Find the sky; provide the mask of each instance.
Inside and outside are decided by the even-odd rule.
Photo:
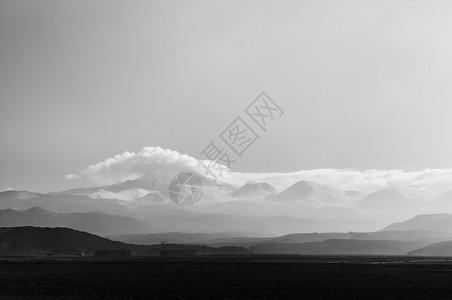
[[[244,116],[244,109],[264,90],[284,111],[284,115],[272,122],[266,132],[259,131],[260,138],[231,166],[231,172],[297,172],[301,170],[329,169],[332,173],[345,169],[364,174],[370,170],[385,170],[392,176],[434,170],[444,180],[452,166],[452,140],[448,134],[452,125],[452,55],[451,1],[332,1],[56,1],[0,0],[0,190],[9,188],[45,192],[67,189],[82,184],[76,180],[68,180],[67,175],[79,176],[92,166],[124,153],[139,153],[145,149],[168,149],[190,157],[198,156],[238,116]],[[92,177],[86,184],[97,184]]]

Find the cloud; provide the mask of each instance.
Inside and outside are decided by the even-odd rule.
[[[14,189],[10,187],[8,187],[0,191],[2,192],[9,191],[13,191]]]
[[[427,169],[410,172],[399,170],[367,170],[363,171],[350,169],[323,169],[305,170],[287,173],[281,172],[265,173],[233,172],[220,165],[222,171],[210,169],[220,181],[239,186],[251,181],[264,181],[270,183],[280,190],[300,180],[312,181],[332,186],[344,190],[355,190],[365,192],[369,192],[381,189],[396,189],[408,192],[427,192],[431,190],[439,190],[444,191],[452,187],[452,169]],[[171,150],[158,147],[145,147],[137,153],[127,151],[85,168],[80,173],[66,175],[67,180],[82,179],[98,185],[105,185],[138,178],[148,173],[157,174],[165,174],[186,171],[194,171],[206,175],[205,169],[201,165],[208,165],[211,161],[200,161],[193,157]]]
[[[65,179],[67,180],[71,180],[76,179],[81,177],[79,175],[71,174],[67,174],[66,176],[65,174]]]
[[[168,173],[184,171],[195,171],[198,164],[198,160],[185,154],[181,154],[178,152],[167,149],[163,149],[159,147],[145,147],[137,153],[127,151],[90,166],[83,170],[78,174],[69,174],[64,177],[69,180],[76,179],[85,179],[95,184],[101,185],[106,184],[110,184],[138,178],[148,173],[158,174],[163,173]]]

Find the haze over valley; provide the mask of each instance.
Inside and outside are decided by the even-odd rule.
[[[452,240],[452,192],[447,192],[430,199],[421,192],[416,195],[412,189],[409,196],[395,189],[379,189],[371,192],[364,190],[344,190],[326,183],[294,178],[284,184],[285,174],[280,174],[277,180],[267,175],[269,181],[253,180],[239,185],[240,177],[237,172],[233,181],[227,173],[224,181],[208,177],[193,168],[190,173],[200,179],[202,194],[197,204],[189,207],[182,207],[173,202],[168,192],[170,183],[176,174],[187,173],[186,169],[168,172],[147,173],[137,178],[106,185],[46,193],[8,190],[0,193],[0,226],[5,228],[24,227],[59,228],[63,227],[92,234],[112,240],[138,245],[155,245],[161,243],[196,245],[205,244],[214,247],[235,246],[254,253],[273,254],[403,255],[418,253],[445,255],[452,252],[447,242]],[[256,178],[265,175],[253,173]]]

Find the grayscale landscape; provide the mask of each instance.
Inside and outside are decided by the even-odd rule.
[[[442,0],[390,0],[264,1],[150,0],[114,1],[0,0],[0,299],[446,299],[451,298],[452,261],[452,140],[447,133],[452,127],[451,52],[452,4]]]

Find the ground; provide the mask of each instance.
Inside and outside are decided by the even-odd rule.
[[[154,258],[127,259],[45,258],[0,258],[0,299],[28,298],[33,299],[114,299],[302,299],[348,299],[353,298],[384,299],[447,299],[452,297],[452,261],[446,259],[394,257],[272,257],[206,258],[162,260]]]

